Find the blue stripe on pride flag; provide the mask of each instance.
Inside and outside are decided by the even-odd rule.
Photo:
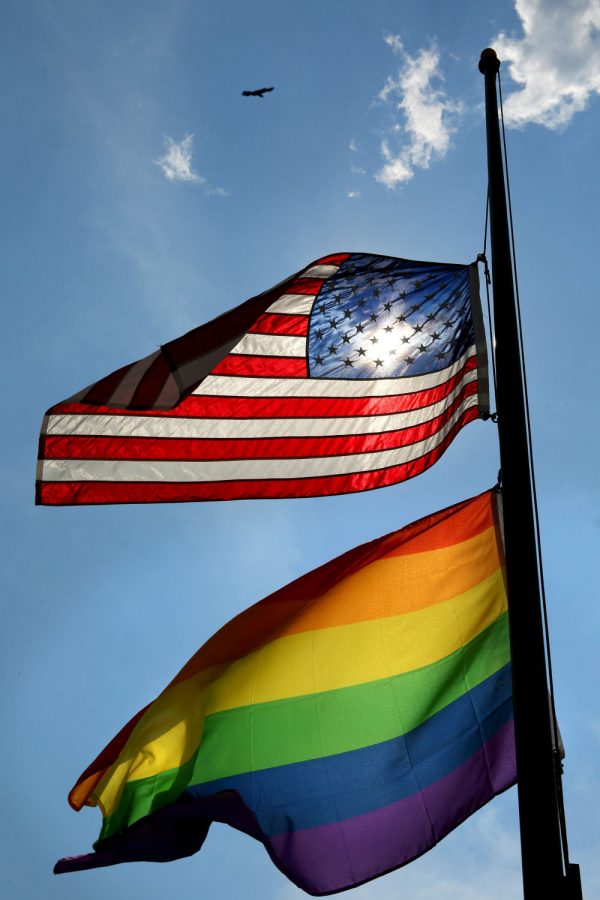
[[[454,771],[478,750],[504,725],[512,719],[511,668],[509,664],[407,734],[369,747],[304,762],[245,773],[189,787],[185,792],[198,799],[208,797],[222,791],[237,791],[248,806],[253,809],[263,832],[271,836],[288,831],[291,823],[295,831],[354,817],[387,805],[417,792]]]

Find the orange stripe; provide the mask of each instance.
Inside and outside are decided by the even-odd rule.
[[[463,503],[464,509],[457,516],[457,508],[453,507],[422,520],[402,530],[403,539],[400,545],[386,554],[390,556],[417,553],[433,550],[463,542],[494,526],[494,519],[490,491]],[[433,518],[438,518],[434,528],[431,527]]]
[[[246,610],[229,622],[206,643],[180,672],[173,683],[183,680],[204,669],[239,658],[281,635],[399,613],[397,598],[390,600],[387,611],[378,604],[376,609],[369,605],[369,598],[362,595],[354,608],[344,597],[343,582],[369,564],[397,557],[405,578],[410,576],[412,585],[419,562],[410,558],[410,554],[426,552],[429,556],[420,561],[421,572],[414,590],[403,592],[405,611],[443,601],[489,576],[500,564],[495,541],[490,541],[485,532],[494,527],[491,508],[492,498],[491,491],[427,518],[406,528],[353,550],[300,578]],[[468,579],[462,578],[463,588],[457,588],[460,572],[447,570],[450,548],[470,540],[476,544],[480,536],[479,551],[475,546]],[[445,550],[441,540],[427,540],[427,529],[442,528],[447,540],[446,554],[441,553],[439,561],[444,560],[443,571],[434,571],[434,561],[430,555]],[[314,604],[315,599],[329,592],[331,596],[331,604]],[[457,548],[457,557],[464,561],[465,546]],[[403,566],[403,555],[409,556]],[[395,612],[389,611],[396,602]]]
[[[492,531],[488,531],[455,548],[431,551],[422,559],[402,555],[394,556],[390,555],[371,563],[308,604],[289,624],[278,631],[276,637],[387,618],[414,612],[439,604],[465,592],[489,577],[501,567]],[[373,596],[373,584],[378,586]]]

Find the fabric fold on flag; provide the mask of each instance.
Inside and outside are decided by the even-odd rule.
[[[319,496],[368,490],[412,478],[437,461],[465,423],[488,415],[487,361],[476,266],[428,263],[362,253],[338,253],[323,257],[268,291],[160,348],[150,356],[116,371],[46,412],[41,431],[35,502],[46,505],[165,502]]]
[[[158,697],[131,720],[83,773],[68,797],[73,808],[99,805],[104,822],[94,853],[59,860],[54,870],[59,873],[137,860],[166,861],[195,853],[202,845],[212,820],[225,823],[260,840],[279,869],[308,894],[323,895],[352,887],[398,867],[422,854],[516,779],[506,595],[497,495],[491,490],[350,551],[302,577],[241,613],[210,638]]]

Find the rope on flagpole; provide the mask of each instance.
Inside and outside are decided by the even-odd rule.
[[[489,185],[486,196],[483,248],[482,253],[478,254],[476,261],[484,266],[484,276],[487,304],[488,324],[490,336],[490,352],[492,367],[492,373],[495,396],[497,392],[495,345],[495,336],[493,324],[492,305],[490,294],[491,277],[486,252],[489,227]],[[497,413],[489,415],[493,422],[497,422]]]

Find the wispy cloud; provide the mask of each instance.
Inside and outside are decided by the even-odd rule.
[[[401,55],[404,53],[404,48],[400,37],[401,36],[397,35],[388,34],[384,36],[384,42],[395,52]]]
[[[440,55],[436,43],[420,49],[413,57],[404,49],[400,36],[389,34],[384,37],[385,42],[401,59],[401,64],[396,74],[388,77],[377,98],[379,102],[393,106],[394,118],[388,134],[380,143],[384,164],[374,177],[390,189],[411,179],[417,168],[427,169],[433,159],[442,159],[450,149],[451,136],[456,129],[455,119],[462,110],[462,104],[451,100],[440,85],[444,81],[440,68]]]
[[[193,137],[192,133],[186,135],[179,143],[166,134],[164,139],[166,150],[163,156],[154,161],[159,166],[166,178],[170,181],[190,182],[200,184],[205,183],[206,179],[192,169]]]
[[[567,126],[574,114],[586,108],[592,95],[600,93],[600,2],[596,0],[515,0],[515,10],[521,22],[524,37],[512,38],[502,31],[491,43],[506,67],[509,75],[520,88],[509,95],[504,104],[505,121],[512,127],[522,127],[531,121],[553,129]]]
[[[165,154],[155,161],[169,181],[186,182],[204,186],[204,191],[207,196],[230,197],[230,192],[221,187],[210,187],[205,177],[194,171],[192,164],[193,146],[193,134],[187,134],[179,143],[166,134],[164,139],[166,148]]]
[[[351,158],[350,161],[350,170],[353,175],[363,176],[367,174],[365,169]],[[354,138],[349,141],[348,148],[353,155],[360,153],[359,148]],[[349,199],[355,199],[360,197],[361,195],[360,191],[356,190],[350,190],[346,192]]]
[[[360,191],[356,191],[352,190],[347,192],[347,198],[350,199],[358,199],[362,196],[361,195]]]

